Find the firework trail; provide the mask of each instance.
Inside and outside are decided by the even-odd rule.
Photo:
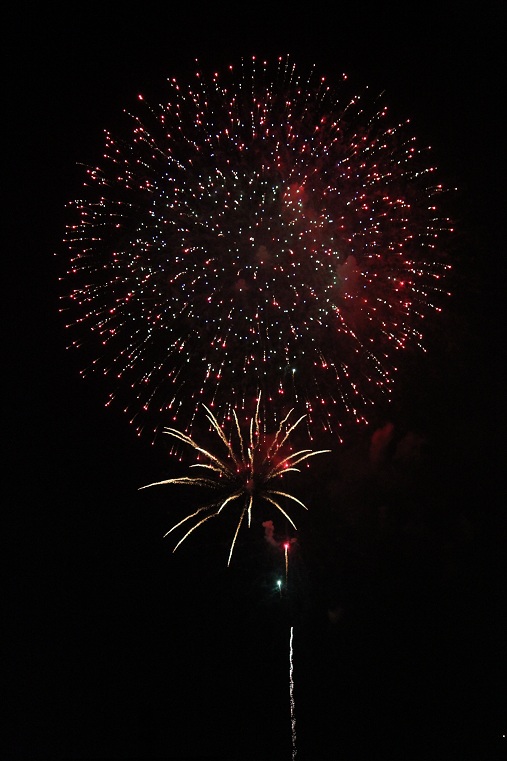
[[[293,665],[293,626],[291,626],[290,633],[290,668],[289,673],[290,695],[290,704],[291,726],[292,756],[293,761],[296,757],[297,753],[296,734],[295,700],[294,695]]]
[[[300,472],[296,466],[319,454],[330,451],[305,449],[293,451],[290,442],[290,436],[303,420],[304,416],[291,423],[292,410],[284,417],[274,435],[268,435],[259,414],[260,400],[259,395],[255,415],[251,418],[247,436],[243,434],[237,415],[233,410],[234,425],[229,437],[211,411],[206,407],[207,417],[212,429],[218,438],[222,453],[218,454],[200,445],[188,435],[173,428],[164,429],[166,433],[189,447],[205,461],[190,466],[201,469],[199,475],[172,478],[145,485],[142,489],[158,485],[180,485],[202,487],[217,495],[210,504],[205,504],[189,514],[171,528],[165,536],[194,518],[194,523],[175,546],[174,550],[196,529],[209,519],[219,516],[225,508],[240,503],[239,518],[231,545],[228,560],[229,565],[239,531],[245,517],[250,527],[254,502],[262,500],[274,506],[296,529],[295,524],[282,503],[286,501],[293,502],[306,509],[304,503],[287,491],[276,488],[276,484],[289,472]]]
[[[301,73],[287,56],[272,65],[252,59],[222,73],[197,73],[193,82],[181,83],[171,78],[162,104],[151,106],[140,96],[137,112],[126,116],[128,127],[120,138],[106,132],[103,163],[89,167],[81,198],[71,203],[65,245],[68,259],[65,310],[74,345],[88,344],[89,369],[104,373],[111,392],[108,401],[120,399],[139,433],[177,424],[190,434],[200,405],[220,410],[224,421],[237,409],[246,409],[261,388],[264,406],[279,420],[290,407],[306,413],[309,433],[339,429],[345,421],[365,421],[375,401],[390,395],[400,351],[424,346],[423,325],[426,317],[439,309],[445,293],[445,245],[450,223],[439,208],[443,187],[434,178],[434,168],[404,124],[390,123],[386,107],[367,94],[352,94],[345,77],[333,87],[313,70]]]

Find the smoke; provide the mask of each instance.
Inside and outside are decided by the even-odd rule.
[[[287,542],[291,545],[297,542],[296,537],[286,538],[282,540],[277,540],[274,535],[275,529],[274,524],[272,520],[267,520],[262,523],[264,530],[264,536],[267,543],[274,547],[278,549],[284,549],[284,546]]]
[[[376,430],[372,435],[370,443],[370,463],[375,466],[381,463],[386,458],[388,445],[389,445],[393,438],[394,432],[394,425],[388,422],[383,427]]]
[[[274,538],[274,526],[273,521],[269,520],[263,522],[262,525],[265,531],[265,538],[269,545],[279,548],[279,543]]]
[[[356,294],[359,281],[360,271],[355,258],[353,255],[349,255],[343,264],[339,264],[336,268],[336,273],[340,282],[339,289],[340,296],[344,297],[351,296]]]
[[[395,461],[410,462],[421,460],[423,452],[422,452],[425,441],[423,437],[413,432],[409,432],[398,442],[394,456]]]

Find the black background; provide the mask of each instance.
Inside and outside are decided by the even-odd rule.
[[[335,4],[252,4],[247,6],[163,4],[18,5],[4,13],[4,180],[6,209],[4,251],[5,483],[8,671],[6,707],[11,715],[5,758],[97,759],[146,758],[289,759],[291,752],[289,704],[289,627],[293,623],[298,759],[474,759],[488,761],[505,753],[506,716],[504,635],[505,531],[503,493],[504,223],[504,79],[500,4],[486,3],[467,11],[463,4],[413,4],[406,7]],[[394,114],[410,118],[421,143],[431,144],[443,181],[458,188],[454,295],[432,352],[404,369],[398,404],[393,408],[394,436],[375,469],[369,457],[369,439],[352,439],[301,489],[310,506],[292,553],[293,595],[281,599],[274,587],[284,554],[269,547],[256,526],[242,537],[230,569],[225,567],[231,528],[215,525],[173,553],[163,534],[172,523],[176,496],[137,490],[171,470],[164,451],[137,437],[119,409],[105,407],[101,384],[79,378],[80,356],[65,350],[67,339],[59,311],[65,262],[62,246],[66,201],[79,195],[80,163],[95,162],[100,158],[103,128],[114,129],[123,108],[133,106],[138,92],[163,92],[164,78],[192,73],[195,58],[216,68],[253,54],[272,58],[285,52],[331,76],[344,73],[386,95]],[[409,459],[395,458],[401,442],[412,442]]]

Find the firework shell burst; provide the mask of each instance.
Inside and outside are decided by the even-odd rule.
[[[254,504],[265,502],[272,506],[284,516],[295,529],[297,528],[288,511],[288,503],[306,509],[304,503],[278,484],[289,472],[299,472],[298,465],[330,450],[293,449],[290,437],[303,420],[305,415],[293,422],[291,409],[282,419],[275,433],[269,435],[260,417],[260,395],[256,403],[256,409],[245,435],[235,410],[233,413],[234,424],[229,435],[213,413],[206,407],[207,417],[212,430],[218,438],[219,451],[201,445],[185,433],[174,428],[166,428],[164,432],[179,442],[189,447],[200,460],[190,467],[200,470],[198,475],[171,478],[148,484],[140,489],[163,485],[192,486],[207,490],[214,495],[211,502],[199,507],[173,526],[165,535],[166,536],[190,521],[192,525],[174,547],[175,551],[193,531],[210,519],[219,516],[225,508],[230,509],[240,506],[239,517],[230,548],[228,560],[229,566],[238,534],[245,517],[250,528]]]
[[[126,114],[128,129],[121,140],[106,132],[103,164],[88,168],[82,198],[69,204],[70,216],[65,243],[69,264],[64,308],[77,345],[90,337],[90,368],[104,373],[110,386],[109,402],[119,397],[139,433],[177,424],[191,434],[196,411],[204,403],[230,419],[234,409],[252,408],[260,391],[265,405],[282,417],[291,406],[307,415],[309,430],[338,430],[344,421],[367,421],[372,405],[390,394],[400,351],[424,346],[424,318],[440,310],[445,297],[446,243],[451,224],[439,209],[442,192],[426,150],[419,149],[406,124],[390,124],[386,108],[368,94],[351,96],[345,77],[332,87],[312,70],[303,74],[286,56],[271,65],[251,59],[220,73],[202,74],[186,85],[171,78],[163,104],[152,106],[139,96],[138,114]]]

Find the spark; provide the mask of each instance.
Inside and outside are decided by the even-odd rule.
[[[187,434],[174,428],[166,428],[165,433],[187,446],[201,459],[189,467],[200,469],[198,475],[171,478],[145,485],[141,489],[161,485],[175,485],[199,487],[218,493],[218,497],[208,504],[198,507],[169,529],[165,536],[192,520],[192,525],[174,547],[174,551],[200,526],[212,518],[219,516],[225,508],[240,505],[239,517],[230,548],[228,560],[229,566],[239,532],[245,518],[250,528],[253,508],[258,501],[264,501],[273,506],[297,529],[285,503],[295,503],[304,509],[308,509],[304,503],[291,493],[277,485],[289,472],[301,472],[297,466],[313,457],[331,451],[306,449],[292,450],[290,437],[304,419],[304,415],[292,422],[293,409],[287,413],[273,435],[267,434],[260,416],[260,405],[261,395],[259,393],[255,412],[245,433],[234,409],[233,414],[234,423],[230,437],[210,409],[204,405],[207,419],[224,453],[217,454],[209,448],[201,445]]]

